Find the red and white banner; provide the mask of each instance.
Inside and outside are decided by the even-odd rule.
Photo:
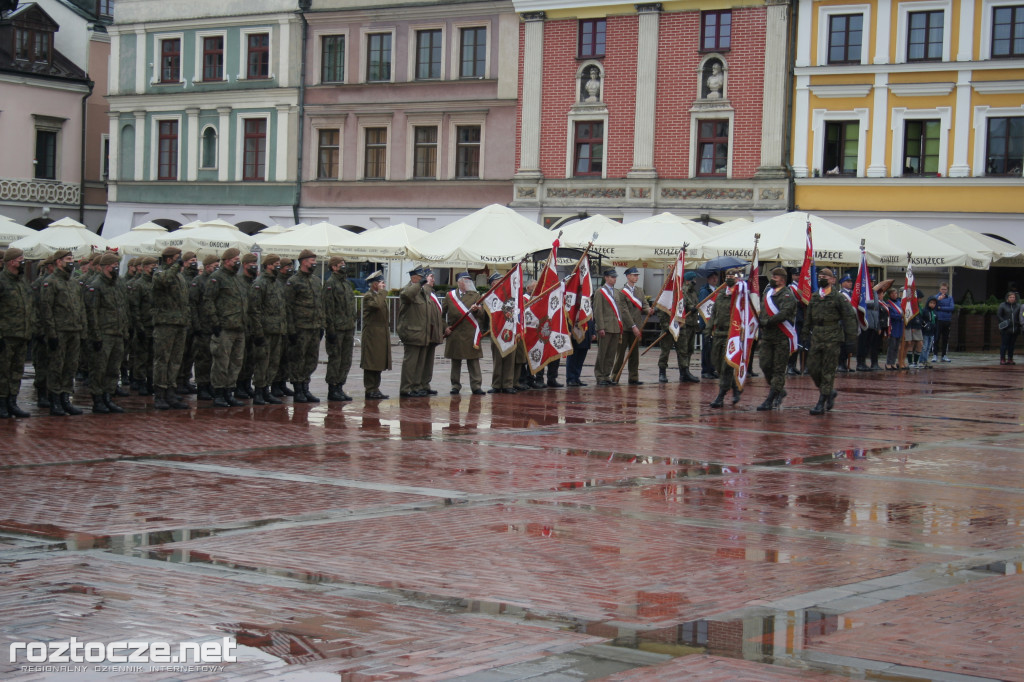
[[[787,338],[789,343],[790,355],[798,349],[798,334],[795,326],[792,321],[784,320],[780,326]],[[779,313],[778,305],[774,302],[775,289],[770,286],[766,289],[765,296],[765,305],[769,313],[773,316]]]
[[[575,272],[565,283],[565,301],[567,324],[578,343],[582,343],[586,334],[585,324],[593,317],[593,285],[591,277],[588,258],[584,257]]]
[[[758,329],[758,319],[750,300],[750,292],[746,281],[741,280],[733,287],[729,335],[726,346],[726,362],[734,368],[734,380],[738,388],[742,389],[747,376],[748,369],[752,348]]]
[[[531,373],[536,373],[547,364],[571,353],[572,349],[564,311],[564,284],[560,282],[556,270],[558,239],[553,244],[547,263],[534,288],[535,295],[524,307],[524,325],[523,338],[527,353],[527,360]]]
[[[479,321],[473,315],[469,313],[469,308],[465,306],[458,296],[457,289],[451,289],[446,295],[449,300],[456,309],[472,323],[475,327],[473,341],[474,348],[479,348],[481,338],[482,334],[482,330]]]
[[[906,279],[902,297],[901,306],[903,313],[904,322],[908,323],[919,314],[919,302],[916,293],[916,286],[911,264],[908,262],[906,273]]]
[[[515,350],[515,346],[523,331],[523,293],[521,264],[517,264],[510,274],[495,287],[485,298],[483,305],[489,316],[492,341],[497,344],[500,354],[504,357]]]
[[[868,325],[867,316],[867,304],[876,301],[866,260],[866,256],[864,248],[862,247],[860,264],[850,300],[857,314],[859,325],[862,330],[867,329]]]
[[[806,239],[805,254],[797,284],[795,291],[797,295],[798,300],[805,305],[809,304],[812,292],[816,287],[816,278],[811,224],[808,219],[806,231]]]
[[[678,255],[677,260],[670,276],[666,278],[665,285],[656,302],[655,307],[671,316],[668,328],[674,339],[678,340],[685,313],[685,308],[683,292],[685,267],[685,253],[681,250]]]

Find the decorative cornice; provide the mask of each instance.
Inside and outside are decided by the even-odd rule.
[[[925,96],[942,96],[950,94],[956,85],[954,82],[938,82],[934,83],[890,83],[888,87],[893,95],[904,97]]]
[[[970,84],[975,91],[982,94],[1013,94],[1024,93],[1024,81],[1016,80],[984,81],[976,81],[972,80]]]
[[[542,21],[546,19],[546,11],[527,11],[520,14],[522,20],[527,22],[532,21]]]
[[[52,181],[8,179],[0,179],[0,201],[15,201],[67,205],[74,205],[79,203],[80,195],[80,185]]]
[[[873,84],[842,84],[840,85],[811,85],[809,89],[816,97],[823,98],[859,98],[867,96],[872,91]]]

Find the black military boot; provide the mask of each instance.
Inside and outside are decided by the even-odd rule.
[[[234,390],[234,397],[240,399],[245,399],[249,398],[248,392],[244,384],[240,381],[238,381]]]
[[[151,378],[147,378],[144,382],[140,381],[139,395],[143,396],[147,396],[154,395],[154,389],[153,384]]]
[[[281,390],[283,396],[292,397],[295,395],[295,392],[289,388],[286,381],[282,380],[280,383]]]
[[[765,400],[757,407],[757,411],[766,411],[771,410],[774,406],[774,402],[778,395],[777,389],[772,388],[769,393]]]
[[[107,406],[103,399],[103,394],[93,394],[93,403],[92,412],[95,414],[110,414],[110,410]]]
[[[79,408],[73,405],[71,401],[71,393],[62,393],[60,399],[63,410],[67,415],[80,415],[84,412]]]
[[[302,382],[292,382],[293,388],[293,402],[298,403],[305,403],[309,402],[302,388]]]
[[[282,389],[282,382],[273,381],[270,386],[271,390],[271,395],[278,398],[283,397],[284,393]]]
[[[157,410],[167,410],[171,408],[165,397],[165,392],[163,388],[157,387],[154,392],[154,400],[153,407]]]
[[[49,393],[49,406],[51,416],[67,416],[67,414],[64,410],[61,403],[61,399],[59,395],[54,393]]]
[[[178,396],[175,389],[171,388],[164,389],[165,400],[171,409],[189,409],[189,404],[181,400]]]
[[[819,396],[818,402],[816,404],[809,412],[812,415],[823,415],[826,410],[826,396]]]
[[[224,392],[225,399],[229,406],[234,407],[244,406],[245,403],[241,402],[233,393],[232,389],[226,388]]]
[[[38,408],[46,409],[51,407],[51,403],[49,399],[49,395],[47,391],[37,389],[37,399],[36,404]]]
[[[127,369],[122,368],[120,372],[120,384],[129,384],[130,381],[129,372]]]
[[[124,413],[125,411],[123,408],[113,402],[111,394],[105,393],[102,397],[103,401],[108,409],[109,413]]]
[[[668,381],[667,376],[667,372],[666,368],[659,368],[658,379],[659,383],[667,383]],[[679,379],[682,381],[682,378]]]
[[[320,399],[312,394],[310,393],[309,386],[310,382],[307,381],[302,383],[301,385],[306,401],[310,403],[319,403]]]
[[[261,389],[257,387],[253,396],[252,401],[252,405],[266,405]]]
[[[118,385],[115,390],[114,396],[122,397],[126,397],[130,395],[130,393],[124,386]]]
[[[283,404],[281,400],[274,396],[269,386],[265,386],[260,389],[256,389],[262,392],[262,396],[266,404],[274,405]]]
[[[7,406],[7,401],[8,400],[4,399],[0,401],[0,419],[4,419],[9,418],[12,416],[9,412]]]
[[[17,395],[8,396],[7,403],[7,410],[10,416],[18,418],[27,418],[31,416],[31,414],[21,408],[17,403]]]
[[[690,372],[688,368],[682,368],[680,371],[680,382],[700,383],[701,380]]]
[[[214,396],[213,395],[213,390],[211,386],[205,384],[199,386],[197,392],[197,400],[212,400]]]
[[[837,396],[837,391],[833,390],[826,400],[826,410],[830,411],[834,405],[835,399]]]
[[[229,389],[213,389],[213,407],[222,407],[226,408],[231,406],[227,400],[227,394],[229,393]]]
[[[340,400],[345,401],[351,401],[354,399],[343,390],[343,384],[337,384],[337,394]]]
[[[711,408],[721,408],[724,403],[724,398],[729,389],[725,388],[720,388],[717,396],[713,402],[709,404]]]
[[[330,402],[339,402],[343,400],[337,396],[337,388],[340,386],[336,384],[328,384],[328,389],[327,400]]]
[[[787,393],[783,388],[776,396],[773,406],[774,409],[781,409],[782,403],[784,398],[786,397]]]
[[[735,405],[740,401],[742,391],[734,385],[732,388],[732,393],[733,395],[732,400],[732,404]]]

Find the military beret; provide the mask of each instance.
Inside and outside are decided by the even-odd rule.
[[[833,271],[829,268],[822,268],[818,270],[818,276],[820,277],[825,276],[830,277],[834,277]]]
[[[369,276],[365,278],[366,282],[370,283],[378,281],[383,281],[384,277],[383,272],[378,270],[369,275]]]
[[[626,275],[639,274],[639,269],[635,267],[631,267],[627,269],[626,269],[624,273]]]
[[[41,265],[45,266],[50,265],[54,263],[54,257],[51,253],[51,255],[49,255],[41,261]]]
[[[276,254],[271,253],[264,256],[262,260],[262,266],[266,267],[267,266],[278,262],[282,259]]]
[[[105,254],[98,252],[94,252],[89,258],[89,262],[92,264],[98,264],[99,259]]]
[[[733,276],[737,276],[742,274],[742,270],[739,268],[731,268],[726,271],[726,277]]]
[[[230,260],[240,255],[240,250],[236,248],[232,247],[227,249],[223,252],[221,256],[221,260]]]
[[[173,246],[167,246],[161,253],[161,258],[176,257],[181,253],[181,249]]]
[[[603,271],[602,275],[606,277],[610,277],[617,278],[618,275],[616,269],[612,268],[608,268]]]
[[[241,258],[241,263],[245,264],[254,263],[258,262],[258,256],[254,253],[248,252],[243,254]]]
[[[101,255],[98,262],[99,266],[103,267],[105,266],[118,264],[120,263],[120,259],[116,254],[108,252]]]
[[[129,259],[129,260],[127,264],[128,267],[132,267],[137,265],[139,259],[136,257]]]
[[[684,275],[684,281],[691,281],[697,278],[697,272],[694,270],[688,270]]]
[[[138,264],[143,267],[156,264],[158,262],[156,258],[151,256],[147,256],[141,259],[141,262]]]
[[[62,258],[72,255],[72,251],[65,249],[61,249],[56,251],[53,255],[54,262]]]
[[[337,265],[341,265],[346,263],[343,257],[337,256],[332,256],[329,260],[329,267],[333,269]]]
[[[785,267],[777,267],[772,269],[770,273],[771,275],[776,276],[788,277],[789,274]]]
[[[219,258],[215,255],[211,254],[204,257],[202,262],[204,267],[218,262]]]
[[[6,262],[13,261],[19,257],[23,256],[23,251],[18,248],[8,248],[4,253],[3,259],[5,263]]]
[[[490,275],[487,280],[488,284],[491,284],[498,280],[502,277],[501,273],[495,272]]]
[[[316,254],[312,251],[308,249],[304,249],[299,253],[298,258],[299,261],[309,258],[316,258]]]
[[[188,261],[192,259],[197,258],[197,254],[196,253],[192,251],[187,251],[189,252],[185,252],[182,256],[182,260],[184,261]]]
[[[282,257],[280,261],[281,266],[284,267],[292,266],[293,262],[293,260],[289,258],[285,257]]]
[[[467,279],[471,279],[471,276],[468,271],[465,271],[460,273],[456,276],[456,280]]]

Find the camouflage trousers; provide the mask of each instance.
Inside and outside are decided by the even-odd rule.
[[[47,390],[54,393],[73,393],[74,387],[74,377],[80,361],[81,332],[58,332],[57,341],[57,348],[51,351],[49,355],[49,372],[47,376]]]
[[[212,367],[212,357],[210,347],[210,343],[211,337],[209,333],[194,335],[193,346],[195,357],[195,378],[197,385],[212,385],[211,375]]]
[[[111,335],[107,334],[100,338],[98,350],[96,341],[86,341],[90,348],[90,376],[89,387],[92,395],[112,394],[116,391],[120,375],[120,369],[126,339],[119,335]]]
[[[28,343],[28,339],[21,339],[6,337],[4,341],[4,348],[0,352],[0,398],[5,398],[9,396],[17,396],[20,389],[21,382],[24,372],[24,367]]]
[[[734,368],[726,360],[726,349],[728,338],[728,331],[718,332],[717,330],[712,340],[712,349],[711,354],[713,363],[715,368],[719,373],[719,390],[721,391],[736,388],[734,377]]]
[[[697,331],[697,327],[683,325],[680,330],[678,339],[674,338],[671,333],[666,329],[660,343],[660,351],[658,363],[659,370],[667,370],[672,348],[676,350],[677,361],[679,369],[689,368],[691,357],[695,349],[695,336]]]
[[[320,329],[299,329],[296,334],[297,342],[291,346],[290,359],[291,379],[293,383],[303,383],[309,381],[318,364],[321,333]]]
[[[33,364],[35,373],[33,385],[38,394],[44,394],[48,391],[47,384],[47,378],[49,370],[49,360],[50,352],[46,340],[38,337],[31,343]]]
[[[788,338],[781,333],[777,334],[765,333],[762,337],[759,344],[759,360],[761,369],[772,390],[779,392],[785,389],[786,375],[790,354],[790,347]]]
[[[212,359],[211,382],[214,389],[221,389],[234,388],[244,355],[245,333],[241,330],[222,330],[219,335],[211,337],[211,351]]]
[[[175,388],[185,348],[186,330],[185,326],[167,325],[155,325],[153,336],[153,385],[160,388]]]
[[[812,339],[808,362],[808,371],[819,391],[822,396],[830,396],[833,391],[834,382],[837,370],[841,347],[840,342],[832,339],[819,339],[816,334]]]
[[[347,380],[351,367],[355,334],[353,330],[336,331],[336,337],[333,343],[328,340],[326,348],[328,358],[326,380],[329,385],[344,384]]]
[[[259,387],[266,387],[270,385],[277,373],[280,360],[284,337],[280,334],[266,334],[262,347],[254,345],[254,386]]]

